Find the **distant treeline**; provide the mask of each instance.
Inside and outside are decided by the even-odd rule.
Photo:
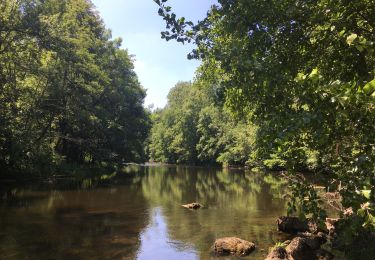
[[[50,171],[56,166],[65,162],[80,164],[85,163],[137,161],[145,161],[144,141],[147,136],[150,123],[148,114],[142,106],[146,91],[141,87],[133,68],[133,60],[126,50],[120,49],[121,39],[111,40],[111,32],[105,28],[102,20],[89,0],[47,0],[43,1],[25,0],[1,0],[0,5],[0,166],[2,170],[7,169],[19,171],[36,172]]]
[[[155,110],[152,114],[152,127],[148,143],[149,160],[156,162],[198,165],[247,166],[251,168],[258,167],[272,169],[287,169],[288,160],[284,151],[279,147],[275,149],[275,145],[269,138],[278,139],[280,134],[276,132],[276,125],[271,128],[262,124],[257,124],[252,120],[254,115],[251,111],[242,111],[238,113],[233,112],[225,103],[224,97],[219,93],[223,90],[198,79],[194,83],[188,82],[178,82],[168,95],[168,102],[165,108]],[[324,169],[328,170],[329,165],[325,163],[330,154],[326,155],[326,161],[319,149],[312,149],[306,145],[301,145],[295,153],[293,164],[295,169],[300,171]],[[269,133],[265,131],[274,131]],[[298,147],[290,147],[296,149]]]
[[[214,89],[209,86],[202,86],[197,83],[184,82],[180,82],[168,93],[168,103],[165,108],[154,111],[152,115],[153,126],[150,134],[148,150],[151,161],[167,163],[192,164],[217,164],[242,166],[251,163],[251,157],[254,150],[254,144],[256,127],[247,121],[246,118],[236,119],[222,105],[218,99]]]

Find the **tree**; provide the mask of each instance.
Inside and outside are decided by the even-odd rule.
[[[198,161],[197,158],[196,145],[199,139],[196,128],[199,112],[203,105],[204,98],[199,91],[191,86],[191,83],[187,82],[180,82],[168,93],[168,104],[166,108],[160,112],[160,117],[156,122],[151,134],[151,159],[158,161],[172,163],[194,163]]]
[[[50,172],[53,167],[63,162],[84,163],[139,161],[144,160],[143,143],[146,138],[149,127],[148,115],[142,106],[146,91],[141,87],[134,70],[132,58],[126,51],[121,49],[121,39],[111,40],[111,35],[96,12],[91,2],[87,0],[42,1],[26,0],[5,0],[0,3],[1,14],[0,45],[0,101],[1,105],[0,122],[0,164],[7,169],[36,172]]]
[[[253,125],[246,125],[244,120],[238,120],[232,117],[230,113],[226,111],[219,105],[215,103],[215,92],[211,86],[202,86],[203,82],[196,82],[193,84],[185,82],[178,82],[175,87],[171,89],[168,95],[168,104],[164,109],[157,111],[153,114],[153,126],[151,132],[149,148],[150,153],[150,157],[153,161],[169,163],[210,164],[239,165],[243,166],[249,161],[252,151],[255,131]]]
[[[330,177],[343,198],[343,207],[352,207],[357,214],[362,214],[362,224],[373,231],[375,225],[373,206],[375,199],[375,144],[374,77],[375,65],[374,52],[374,20],[375,6],[373,1],[332,1],[328,0],[308,1],[300,1],[220,0],[218,5],[212,7],[205,19],[195,24],[173,14],[165,1],[155,1],[160,8],[159,13],[167,23],[167,31],[161,33],[166,40],[175,39],[180,42],[193,41],[198,47],[190,53],[189,58],[202,58],[203,64],[200,70],[200,77],[214,84],[219,83],[225,98],[225,104],[236,114],[244,113],[250,115],[254,124],[258,127],[255,153],[257,158],[266,162],[272,160],[294,173],[304,167],[315,157],[315,170],[320,170]],[[313,213],[315,217],[324,217],[318,206],[319,200],[311,186],[299,185],[296,189],[294,204],[290,207],[297,210],[297,203],[304,214]],[[366,189],[369,193],[361,192]]]

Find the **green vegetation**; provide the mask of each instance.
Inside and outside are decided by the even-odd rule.
[[[159,14],[165,20],[167,30],[161,33],[163,38],[180,42],[193,42],[196,47],[187,57],[202,60],[195,82],[179,82],[169,93],[167,106],[150,114],[142,107],[146,91],[141,87],[134,70],[132,56],[121,48],[121,39],[113,39],[89,0],[1,0],[0,5],[0,169],[10,172],[33,173],[79,172],[82,168],[102,172],[103,166],[111,166],[125,162],[143,162],[149,156],[151,161],[184,164],[211,164],[245,166],[260,169],[285,169],[291,188],[288,214],[324,220],[326,215],[317,192],[299,171],[307,171],[327,177],[325,190],[338,192],[342,199],[343,219],[341,245],[361,244],[361,240],[374,236],[375,228],[375,67],[375,6],[371,0],[323,0],[307,1],[275,0],[219,0],[218,6],[212,6],[205,19],[195,24],[183,18],[178,18],[166,4],[167,0],[154,0],[159,6]],[[216,176],[229,191],[232,187],[244,200],[240,187],[223,173]],[[152,197],[154,184],[167,189],[169,184],[156,175],[152,182],[143,185]],[[170,185],[171,193],[182,194],[182,184]],[[97,179],[110,180],[114,175],[104,175]],[[204,184],[197,183],[196,189],[206,191]],[[89,181],[82,185],[88,187],[93,183]]]
[[[144,159],[144,141],[147,136],[149,127],[149,117],[143,106],[145,91],[141,86],[134,71],[132,57],[124,50],[120,49],[121,39],[111,40],[110,30],[105,29],[102,21],[89,0],[49,0],[45,1],[23,0],[6,0],[0,2],[0,162],[0,168],[12,171],[42,173],[51,173],[56,167],[67,163],[76,165],[86,163],[117,163],[125,161],[140,161]]]
[[[197,46],[187,57],[203,60],[198,75],[198,84],[214,88],[225,105],[238,118],[249,118],[256,131],[251,159],[266,167],[281,167],[287,169],[292,178],[297,176],[297,172],[307,168],[317,173],[324,173],[330,180],[326,187],[341,193],[343,208],[352,208],[354,215],[348,217],[348,234],[356,234],[375,230],[374,208],[375,194],[375,92],[374,19],[375,7],[372,1],[332,1],[328,0],[302,1],[219,0],[219,4],[211,8],[205,19],[195,24],[182,18],[178,18],[166,4],[167,0],[154,0],[160,6],[159,13],[167,23],[167,29],[161,36],[167,40],[174,39],[180,42],[193,42]],[[316,218],[324,219],[325,213],[320,208],[320,200],[312,186],[301,178],[290,182],[294,189],[289,214],[312,215]],[[355,235],[346,237],[352,242]],[[362,190],[369,192],[366,197]]]
[[[220,106],[215,104],[215,97],[213,89],[197,84],[193,84],[186,82],[179,82],[170,92],[168,96],[168,104],[164,109],[155,111],[152,116],[153,124],[149,140],[149,147],[150,159],[154,161],[168,163],[201,164],[212,164],[221,163],[225,165],[243,165],[249,161],[252,150],[255,131],[255,127],[251,124],[247,124],[245,119],[239,120],[233,119],[228,111]]]

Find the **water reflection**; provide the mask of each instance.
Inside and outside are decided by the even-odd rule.
[[[139,232],[148,224],[148,218],[146,204],[140,193],[130,187],[114,187],[102,189],[41,192],[35,191],[26,191],[19,193],[18,201],[24,200],[23,206],[1,208],[0,259],[103,259],[124,258],[133,259],[139,245]],[[39,200],[29,203],[29,199],[39,197]]]
[[[141,183],[143,194],[151,207],[162,207],[169,232],[170,239],[180,241],[194,245],[201,259],[211,258],[209,252],[214,240],[219,237],[226,236],[236,236],[256,242],[258,249],[250,258],[264,259],[264,255],[275,242],[284,239],[275,231],[275,218],[285,213],[285,203],[281,196],[285,193],[285,183],[274,176],[270,175],[255,174],[238,170],[220,170],[208,168],[174,167],[149,167],[143,169],[142,177],[136,180]],[[194,201],[198,201],[206,207],[197,211],[192,211],[181,208],[181,204]],[[266,252],[260,252],[261,247]]]
[[[154,259],[162,259],[168,257],[168,259],[198,259],[197,253],[192,246],[190,246],[179,241],[178,240],[174,241],[169,238],[167,223],[166,223],[162,214],[162,209],[158,207],[151,210],[151,216],[150,224],[146,228],[141,234],[140,238],[141,244],[139,251],[137,255],[137,259],[143,260]]]
[[[11,259],[35,258],[42,259],[169,259],[210,259],[210,248],[217,237],[226,236],[236,236],[256,242],[258,249],[251,255],[251,259],[263,259],[269,246],[282,239],[275,229],[275,218],[285,213],[285,204],[282,198],[286,184],[272,175],[255,174],[238,170],[225,170],[209,168],[164,166],[142,167],[132,167],[118,174],[100,178],[81,180],[73,184],[65,180],[61,183],[45,184],[28,187],[13,187],[2,193],[0,208],[0,259]],[[196,211],[184,209],[181,204],[199,200],[206,208]],[[266,251],[260,252],[260,247]]]

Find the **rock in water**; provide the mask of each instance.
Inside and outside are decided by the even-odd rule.
[[[291,259],[296,260],[329,260],[333,258],[332,254],[320,248],[321,243],[324,243],[325,240],[319,234],[317,235],[298,237],[294,238],[291,242],[286,248],[286,251]]]
[[[234,237],[223,237],[225,238],[220,238],[216,240],[213,247],[214,251],[214,253],[218,256],[234,255],[235,256],[246,256],[250,254],[255,248],[255,244],[251,242]]]
[[[299,237],[295,237],[291,242],[286,248],[286,250],[288,254],[292,259],[297,260],[315,260],[315,253],[313,249],[308,245],[307,240],[306,238]]]
[[[202,206],[202,205],[196,202],[192,202],[194,203],[186,204],[182,205],[182,207],[190,209],[198,209],[204,206]]]
[[[270,251],[265,260],[288,260],[290,259],[288,254],[285,248],[281,247],[277,247],[275,248],[274,248]]]
[[[277,219],[278,230],[286,233],[290,233],[292,234],[300,232],[307,232],[305,231],[312,232],[316,232],[317,230],[317,226],[315,222],[309,219],[305,221],[303,221],[296,217],[292,217],[282,216]]]
[[[333,255],[323,249],[319,248],[326,242],[326,235],[321,232],[314,234],[307,232],[303,233],[298,233],[297,237],[293,238],[292,241],[286,241],[282,244],[289,244],[284,248],[281,246],[272,249],[265,260],[329,260],[333,258]]]

